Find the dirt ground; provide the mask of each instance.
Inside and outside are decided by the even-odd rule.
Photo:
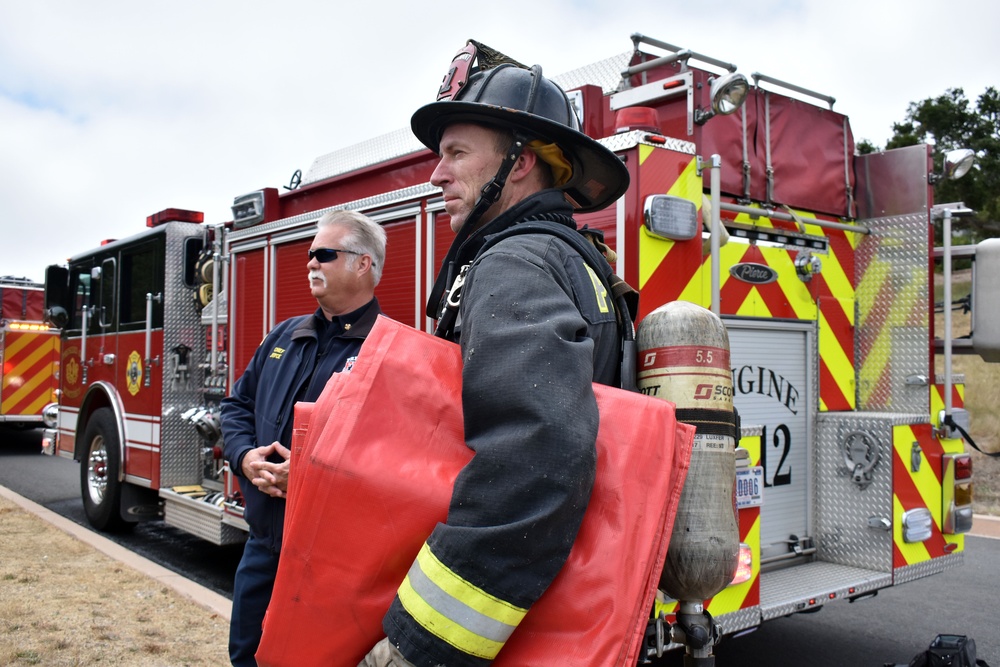
[[[0,496],[0,666],[39,665],[49,667],[101,665],[167,667],[215,667],[228,664],[228,622],[157,581],[115,561]]]

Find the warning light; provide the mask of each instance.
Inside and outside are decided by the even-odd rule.
[[[972,460],[970,454],[945,454],[942,458],[942,532],[946,534],[956,534],[965,533],[971,530],[973,518],[972,497],[973,490],[972,473]]]
[[[659,128],[658,117],[656,109],[649,107],[641,107],[637,106],[619,109],[616,113],[615,121],[616,127],[615,133],[621,133],[635,130],[659,133]]]
[[[973,493],[973,485],[970,481],[966,483],[956,484],[955,489],[955,504],[959,506],[969,505],[972,503]]]
[[[753,574],[753,556],[752,551],[749,545],[745,543],[741,543],[739,549],[738,562],[735,574],[730,585],[735,585],[744,583],[752,578]]]
[[[956,480],[970,479],[972,476],[973,463],[970,455],[961,455],[955,457],[954,462],[955,469],[954,474]]]
[[[11,330],[28,331],[47,331],[51,328],[44,324],[21,322],[11,322],[9,326]]]
[[[204,213],[197,211],[173,208],[168,208],[147,217],[147,227],[155,227],[170,222],[178,222],[201,223],[204,221]]]

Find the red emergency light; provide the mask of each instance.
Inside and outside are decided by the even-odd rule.
[[[201,223],[204,221],[204,213],[202,212],[173,208],[168,208],[147,217],[147,227],[155,227],[170,222],[176,221],[180,222]]]
[[[956,456],[954,460],[955,468],[955,479],[958,480],[970,479],[972,476],[973,461],[971,455],[964,455],[960,456]]]
[[[658,117],[656,109],[648,107],[627,107],[617,110],[615,120],[616,128],[615,133],[621,133],[636,130],[650,132],[660,133],[658,122]]]

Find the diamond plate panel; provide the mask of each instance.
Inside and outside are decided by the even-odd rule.
[[[617,134],[597,140],[605,147],[614,152],[627,150],[641,144],[658,148],[663,148],[694,156],[696,152],[696,147],[694,143],[670,137],[657,137],[663,140],[654,143],[647,140],[648,132],[638,131],[631,131]]]
[[[935,574],[939,573],[952,567],[960,566],[964,560],[964,552],[959,552],[930,559],[919,563],[898,568],[894,572],[894,580],[895,584],[899,584],[904,583]]]
[[[185,223],[167,223],[165,259],[163,350],[160,364],[162,383],[160,487],[202,483],[201,439],[193,425],[182,420],[181,415],[186,409],[201,405],[203,401],[200,392],[206,350],[204,329],[197,324],[200,320],[191,289],[183,284],[183,253],[184,239],[203,234],[203,228]],[[172,351],[182,344],[189,349],[186,375],[179,367]]]
[[[916,415],[903,415],[887,413],[822,413],[817,416],[815,472],[816,543],[818,560],[887,573],[892,571],[893,540],[891,531],[869,527],[869,518],[884,518],[891,522],[893,518],[892,487],[893,425],[921,423],[926,418]],[[863,489],[853,482],[851,469],[846,458],[846,446],[849,434],[865,433],[877,444],[878,459],[873,469],[871,482]]]
[[[890,572],[880,572],[830,563],[818,562],[761,574],[761,601],[760,606],[763,620],[778,618],[808,608],[808,600],[815,598],[821,604],[827,601],[832,593],[837,598],[845,598],[883,588],[892,584]]]
[[[318,157],[314,161],[302,181],[302,185],[306,185],[342,174],[426,149],[407,127],[365,141]]]
[[[741,609],[715,617],[715,619],[721,625],[723,634],[732,634],[748,628],[752,628],[758,626],[761,621],[760,606],[754,606]]]
[[[930,320],[928,304],[929,250],[927,212],[922,212],[860,221],[871,228],[872,233],[861,240],[856,253],[857,279],[856,299],[858,306],[855,349],[859,367],[857,406],[863,410],[926,414],[929,409],[929,393],[924,385],[906,383],[907,376],[930,376],[928,348]]]
[[[244,542],[247,537],[247,531],[227,524],[223,521],[221,507],[196,499],[192,499],[161,488],[160,495],[164,500],[164,519],[167,524],[178,527],[216,545],[224,545]]]
[[[231,232],[227,237],[227,244],[231,245],[257,237],[267,237],[275,232],[284,232],[300,224],[314,223],[329,210],[355,210],[371,215],[372,209],[396,205],[403,205],[441,192],[439,187],[426,183],[357,200],[350,201],[287,218],[249,227]]]
[[[568,72],[550,78],[566,91],[588,84],[600,86],[605,95],[617,91],[622,80],[622,73],[628,66],[633,52],[629,51]]]

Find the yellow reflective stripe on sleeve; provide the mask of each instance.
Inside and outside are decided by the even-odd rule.
[[[398,591],[400,602],[409,614],[426,630],[463,652],[482,658],[493,659],[528,611],[493,596],[464,580],[440,562],[425,543]]]

